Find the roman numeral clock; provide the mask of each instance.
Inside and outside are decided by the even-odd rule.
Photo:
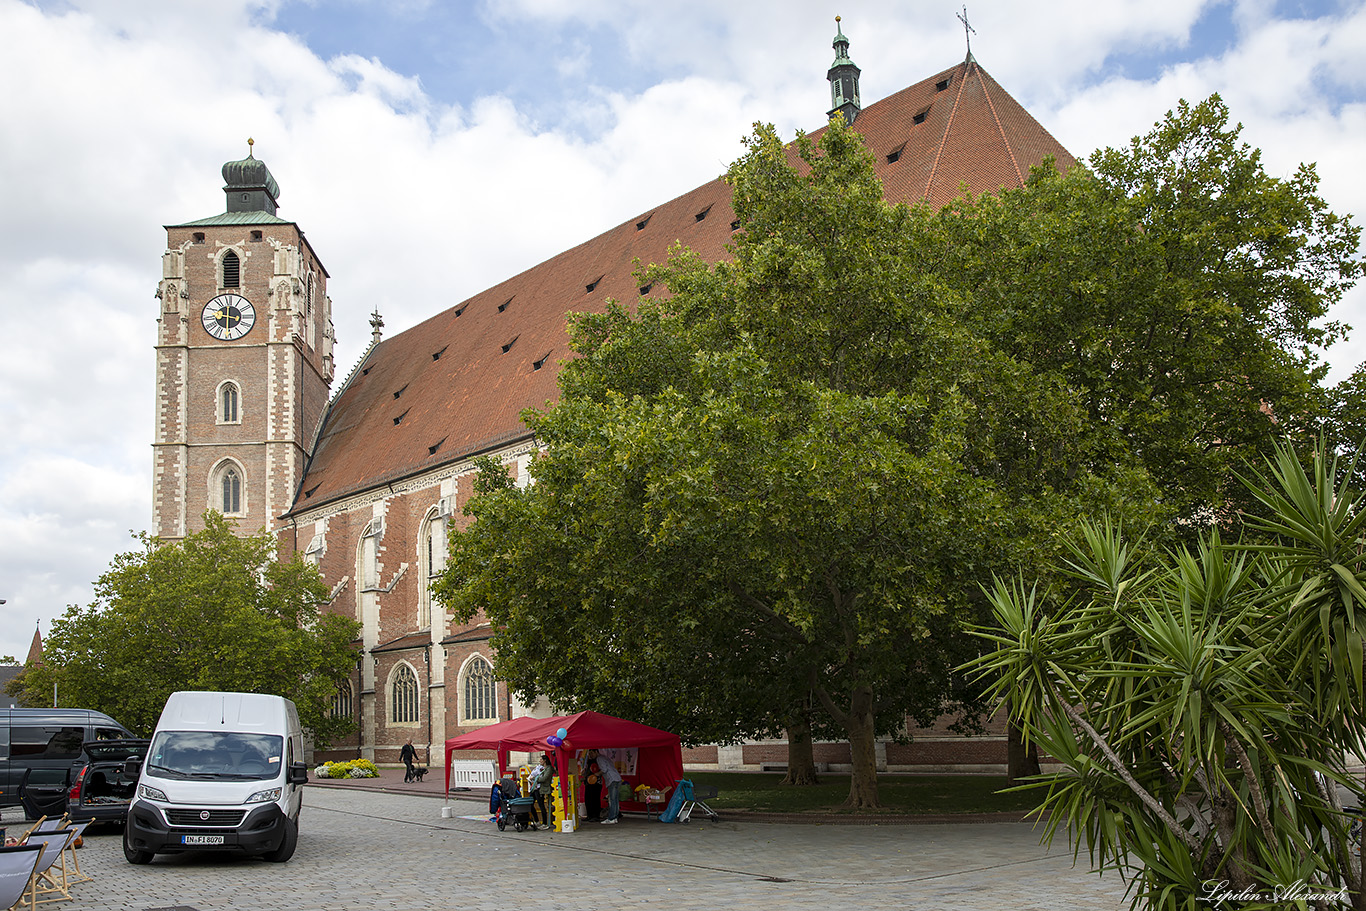
[[[229,341],[241,338],[249,332],[254,325],[256,317],[253,305],[245,298],[237,294],[222,294],[207,302],[202,314],[202,323],[207,333],[220,340]]]

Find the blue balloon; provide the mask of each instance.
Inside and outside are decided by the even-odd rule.
[[[556,731],[556,736],[562,740],[568,736],[568,732],[565,728],[561,727]]]

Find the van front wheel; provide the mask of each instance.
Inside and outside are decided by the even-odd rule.
[[[271,862],[280,863],[288,861],[294,853],[297,846],[298,830],[298,824],[296,820],[286,818],[284,828],[284,835],[278,848],[263,855],[264,859]]]
[[[129,840],[128,827],[126,823],[123,838],[123,849],[126,859],[130,864],[139,865],[146,865],[152,860],[154,856],[152,852],[135,849],[131,844]]]

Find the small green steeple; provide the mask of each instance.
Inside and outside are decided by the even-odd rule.
[[[222,173],[225,183],[224,190],[227,197],[227,212],[263,211],[275,216],[280,189],[278,184],[263,161],[255,159],[252,150],[254,140],[248,139],[249,153],[246,159],[224,163]]]
[[[843,115],[847,123],[852,125],[861,107],[859,92],[859,78],[861,71],[848,55],[849,41],[843,34],[840,25],[841,18],[836,15],[837,33],[832,45],[836,53],[835,59],[828,71],[827,78],[831,85],[832,107],[826,116],[833,117],[837,112]]]

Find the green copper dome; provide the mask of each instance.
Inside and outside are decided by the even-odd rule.
[[[225,182],[224,190],[227,196],[228,212],[249,211],[264,211],[274,215],[280,191],[279,185],[264,162],[254,158],[250,148],[253,141],[249,140],[249,153],[246,159],[224,163],[221,173]]]

